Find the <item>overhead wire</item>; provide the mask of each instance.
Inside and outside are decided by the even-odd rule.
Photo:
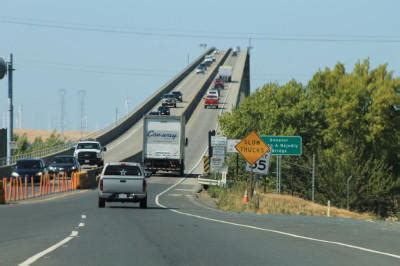
[[[359,43],[400,43],[400,36],[358,35],[294,35],[251,33],[226,33],[204,34],[193,34],[194,31],[189,31],[192,33],[180,32],[165,32],[169,29],[155,29],[151,30],[145,29],[138,29],[132,30],[132,27],[122,27],[100,25],[93,25],[78,23],[61,23],[53,21],[45,20],[26,19],[6,17],[0,17],[0,23],[7,24],[20,25],[34,27],[60,29],[87,32],[94,32],[118,34],[124,34],[156,37],[179,38],[223,39],[240,40],[247,40],[250,38],[253,40],[280,41],[285,42],[317,42],[340,43],[352,42]]]

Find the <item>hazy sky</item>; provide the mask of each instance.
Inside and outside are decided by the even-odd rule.
[[[22,127],[27,128],[60,129],[60,89],[66,89],[66,130],[79,129],[80,106],[78,90],[86,90],[86,107],[89,130],[104,127],[115,120],[115,111],[118,106],[119,116],[126,112],[125,100],[129,100],[129,109],[134,108],[186,65],[188,58],[192,60],[202,52],[200,42],[222,49],[237,46],[248,46],[248,38],[252,36],[251,85],[253,90],[265,83],[276,81],[282,83],[294,78],[305,83],[318,68],[331,67],[338,61],[344,62],[349,70],[358,59],[370,58],[373,66],[385,63],[398,75],[400,64],[400,20],[398,16],[400,1],[392,0],[369,1],[365,0],[307,0],[253,1],[203,0],[199,1],[177,0],[140,1],[130,0],[73,0],[65,1],[43,0],[0,0],[0,56],[8,60],[9,53],[14,53],[15,69],[15,110],[22,106]],[[7,80],[0,80],[0,128],[7,108]]]

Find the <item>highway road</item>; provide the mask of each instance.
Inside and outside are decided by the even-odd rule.
[[[0,265],[16,265],[66,239],[74,230],[76,235],[56,249],[39,258],[33,265],[399,265],[400,257],[396,258],[390,255],[400,254],[400,225],[381,222],[375,223],[342,219],[292,216],[257,215],[241,213],[227,213],[215,210],[208,200],[198,199],[195,193],[197,187],[195,179],[186,179],[154,176],[149,179],[149,209],[141,209],[135,204],[110,204],[104,209],[98,209],[96,202],[97,196],[96,191],[89,191],[62,198],[36,203],[28,203],[12,206],[0,206],[2,217],[0,224]],[[334,241],[338,243],[324,243],[317,240]],[[311,237],[304,240],[295,236]],[[357,247],[367,248],[372,250],[361,250]],[[376,251],[390,254],[372,253]],[[350,247],[343,245],[355,245]]]
[[[0,206],[0,265],[107,265],[322,265],[400,265],[400,225],[396,223],[360,221],[322,217],[287,216],[283,215],[263,215],[223,212],[216,209],[212,200],[198,196],[198,181],[189,174],[202,172],[200,160],[205,150],[208,130],[216,127],[218,115],[224,111],[229,111],[235,98],[232,92],[236,83],[232,83],[228,89],[222,91],[221,97],[226,105],[217,110],[204,108],[201,102],[186,125],[189,144],[186,149],[187,178],[167,176],[154,176],[149,179],[149,209],[140,209],[137,204],[109,203],[105,209],[97,208],[97,191],[91,190],[62,195],[57,198]],[[238,58],[228,57],[226,64],[236,67]],[[123,148],[114,147],[114,156],[124,156],[117,151]]]

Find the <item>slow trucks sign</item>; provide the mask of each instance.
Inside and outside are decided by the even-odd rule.
[[[163,131],[153,130],[149,130],[147,133],[147,142],[150,143],[169,143],[167,144],[174,143],[178,143],[179,138],[178,137],[178,132],[174,131]]]

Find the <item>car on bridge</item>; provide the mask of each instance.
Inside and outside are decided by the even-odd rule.
[[[170,115],[170,108],[166,106],[159,106],[158,109],[158,114],[161,115]]]
[[[181,102],[183,101],[183,97],[182,92],[178,91],[172,91],[171,93],[174,95],[177,101]]]
[[[79,172],[81,167],[79,163],[74,156],[68,155],[60,155],[54,157],[48,167],[48,173],[51,174],[65,173],[68,175],[66,176],[70,176],[75,172]]]
[[[98,187],[98,208],[104,208],[107,202],[139,202],[141,208],[147,208],[147,183],[146,179],[151,176],[151,172],[145,172],[140,163],[120,162],[115,163],[107,163],[104,167],[100,176]]]
[[[219,104],[219,97],[217,95],[213,94],[208,94],[204,99],[204,105],[206,109],[210,107],[217,108],[218,108]]]
[[[149,111],[149,115],[159,115],[160,114],[158,110],[154,110],[150,112]]]
[[[28,183],[30,180],[32,176],[35,183],[40,181],[40,177],[46,175],[48,172],[46,165],[43,159],[19,159],[21,160],[17,160],[15,167],[13,168],[11,176],[14,177],[21,177],[23,178],[28,177]]]
[[[212,88],[214,89],[210,89],[207,93],[207,97],[209,95],[215,95],[219,98],[220,97],[220,93],[219,89]]]
[[[177,105],[177,101],[174,95],[175,94],[169,93],[165,94],[164,94],[162,98],[162,106],[169,106],[176,107]]]
[[[195,72],[196,70],[196,74],[201,74],[205,73],[206,69],[206,66],[203,64],[201,64],[197,66]]]
[[[220,89],[224,89],[224,81],[220,78],[218,78],[214,80],[214,82],[213,87],[216,88]]]

